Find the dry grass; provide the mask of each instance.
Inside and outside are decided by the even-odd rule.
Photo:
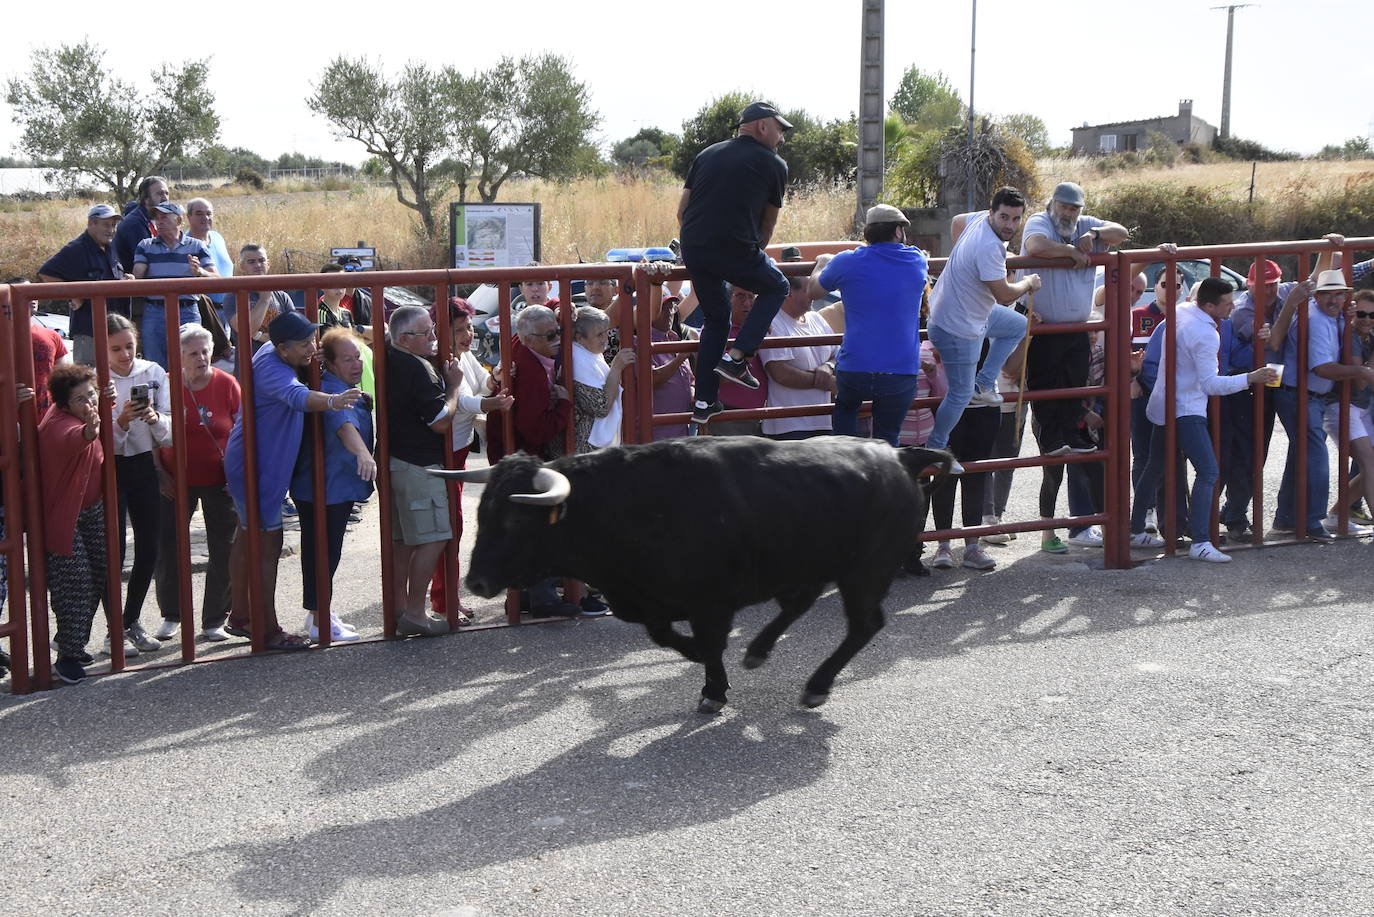
[[[1124,185],[1148,184],[1190,186],[1219,189],[1229,197],[1243,200],[1248,196],[1252,165],[1248,162],[1227,162],[1179,165],[1172,168],[1159,167],[1103,174],[1096,169],[1097,160],[1089,158],[1043,159],[1037,163],[1040,170],[1042,187],[1051,189],[1060,181],[1075,181],[1083,186],[1090,200],[1095,192],[1107,192]],[[1316,161],[1262,162],[1255,167],[1255,198],[1272,200],[1294,196],[1302,197],[1347,189],[1353,184],[1374,180],[1374,160]]]
[[[246,241],[259,241],[273,254],[277,271],[286,269],[279,253],[286,249],[320,252],[364,240],[382,255],[408,269],[446,266],[447,238],[433,243],[420,238],[416,214],[399,203],[390,187],[361,185],[345,190],[286,191],[279,188],[250,194],[238,188],[201,193],[216,203],[216,227],[230,243],[231,250]],[[547,264],[599,260],[610,248],[664,245],[677,233],[676,211],[681,183],[664,176],[633,180],[614,178],[582,180],[564,185],[534,181],[508,182],[501,196],[505,201],[536,201],[542,204],[542,257]],[[82,230],[87,202],[40,202],[0,214],[0,276],[33,275],[45,259]],[[783,211],[774,238],[780,242],[848,238],[854,203],[853,191],[842,189],[812,189],[794,194]],[[173,191],[174,198],[187,198],[192,194]]]
[[[415,230],[419,223],[413,212],[400,204],[389,187],[359,185],[338,190],[319,190],[320,186],[292,185],[255,193],[238,187],[204,193],[217,203],[216,225],[233,247],[250,240],[264,244],[284,271],[283,249],[320,252],[364,240],[384,257],[408,269],[445,266],[447,239],[426,242]],[[665,175],[634,179],[615,177],[582,180],[564,185],[535,181],[510,182],[503,189],[502,200],[542,203],[542,259],[551,264],[601,259],[609,248],[663,245],[677,233],[676,210],[681,184]],[[0,205],[0,277],[21,274],[32,276],[45,259],[83,229],[86,201]],[[1233,199],[1244,199],[1250,182],[1250,163],[1192,165],[1101,174],[1090,159],[1050,159],[1039,161],[1042,187],[1051,187],[1060,180],[1078,180],[1091,196],[1125,185],[1145,184],[1214,187]],[[1256,196],[1271,201],[1292,201],[1374,180],[1374,161],[1259,163]],[[781,242],[850,238],[855,195],[847,189],[810,189],[794,194],[783,209],[774,238]]]

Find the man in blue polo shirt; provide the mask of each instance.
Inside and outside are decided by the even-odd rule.
[[[1296,524],[1296,462],[1298,443],[1305,442],[1307,503],[1303,530],[1310,539],[1330,540],[1331,536],[1322,525],[1327,513],[1329,485],[1329,458],[1323,421],[1327,403],[1340,395],[1334,383],[1349,379],[1360,385],[1374,383],[1374,371],[1363,365],[1345,365],[1341,360],[1341,312],[1350,291],[1341,269],[1321,271],[1315,284],[1305,280],[1298,287],[1312,289],[1313,295],[1307,305],[1306,349],[1301,362],[1308,368],[1306,430],[1298,429],[1298,384],[1299,361],[1297,320],[1287,302],[1276,319],[1268,341],[1270,349],[1282,352],[1283,374],[1275,399],[1278,417],[1286,432],[1289,444],[1286,463],[1277,500],[1272,531],[1281,534],[1293,534]]]
[[[845,306],[845,333],[836,362],[836,398],[831,427],[835,433],[856,436],[859,409],[863,401],[872,400],[873,435],[896,447],[903,418],[912,404],[918,379],[920,350],[920,310],[927,277],[927,258],[922,250],[906,244],[905,230],[910,221],[897,207],[881,203],[867,210],[864,229],[865,246],[830,257],[819,256],[806,293],[815,300],[838,288]]]
[[[138,279],[162,279],[218,276],[209,249],[205,243],[186,234],[180,229],[184,211],[178,203],[165,201],[154,206],[156,235],[138,243],[134,255],[133,274]],[[150,296],[145,301],[140,335],[144,357],[166,369],[168,358],[164,299]],[[196,295],[183,292],[180,296],[178,326],[200,321]]]
[[[287,494],[302,440],[305,413],[341,410],[354,406],[363,396],[357,386],[334,394],[311,390],[298,380],[298,371],[309,366],[318,353],[316,334],[318,327],[299,312],[286,312],[268,325],[272,347],[262,347],[252,358],[253,402],[242,407],[245,412],[252,410],[255,423],[259,520],[262,542],[260,575],[269,649],[303,649],[310,641],[285,633],[279,625],[274,604],[278,565],[283,543],[282,505]],[[239,519],[239,529],[231,551],[232,613],[225,630],[236,636],[249,636],[249,560],[246,545],[248,517],[245,451],[246,447],[242,414],[233,429],[225,451],[225,479]]]
[[[756,101],[745,108],[736,126],[739,135],[706,148],[695,157],[685,181],[678,208],[682,256],[703,315],[693,422],[703,425],[724,409],[717,396],[720,376],[755,390],[760,386],[747,366],[791,289],[785,277],[765,251],[782,205],[789,169],[776,151],[790,125],[771,104]],[[756,302],[728,353],[725,348],[732,318],[726,282],[757,294]]]
[[[43,264],[38,273],[39,282],[69,282],[122,280],[128,276],[117,257],[112,244],[120,218],[116,210],[108,204],[97,204],[89,209],[86,230]],[[91,300],[71,301],[69,317],[69,331],[73,340],[73,360],[78,363],[92,365],[95,361]],[[106,300],[107,311],[130,316],[130,300],[126,298],[110,298]]]

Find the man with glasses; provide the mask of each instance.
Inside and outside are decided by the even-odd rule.
[[[545,306],[529,305],[516,315],[515,328],[518,338],[512,351],[514,370],[512,393],[515,399],[513,410],[514,442],[510,451],[521,450],[546,460],[560,456],[563,436],[573,421],[573,406],[567,389],[558,382],[561,368],[561,330],[554,311]]]
[[[444,467],[444,440],[457,416],[462,371],[459,359],[449,358],[440,375],[432,361],[438,349],[435,322],[426,308],[404,305],[391,314],[386,353],[388,417],[385,431],[390,450],[391,507],[393,524],[394,603],[399,612],[396,631],[403,636],[435,636],[449,631],[448,621],[427,611],[426,593],[437,562],[451,536],[447,483],[426,471]]]
[[[246,295],[250,311],[249,328],[256,329],[251,338],[253,355],[269,338],[266,328],[278,315],[297,310],[288,293],[281,291],[251,292]],[[238,266],[242,276],[262,276],[270,273],[270,262],[266,251],[260,243],[248,242],[241,247]],[[232,337],[237,341],[237,297],[242,294],[228,293],[224,302],[226,324]],[[236,351],[235,360],[239,360]]]

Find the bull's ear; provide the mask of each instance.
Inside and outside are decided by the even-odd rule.
[[[443,478],[471,483],[487,483],[493,472],[493,467],[489,466],[481,469],[467,470],[426,469],[429,474]]]
[[[571,485],[567,477],[549,467],[541,467],[536,471],[533,481],[534,487],[539,488],[538,492],[523,494],[511,494],[510,500],[517,503],[531,505],[555,506],[566,501],[570,493]]]

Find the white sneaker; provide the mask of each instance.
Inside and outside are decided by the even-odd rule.
[[[1147,510],[1145,525],[1145,532],[1152,534],[1158,534],[1158,529],[1156,513],[1154,509]]]
[[[970,401],[970,405],[977,406],[986,406],[999,405],[1004,402],[1003,396],[995,390],[984,390],[976,388],[974,393]]]
[[[331,615],[331,642],[353,642],[361,639],[357,631],[350,625],[336,617]],[[319,641],[319,633],[314,614],[306,614],[306,631],[311,640]]]
[[[124,640],[124,653],[127,658],[140,656],[140,651],[136,645],[126,637]],[[107,636],[103,645],[103,652],[107,655],[112,655],[111,639]]]
[[[177,621],[164,619],[154,633],[154,637],[160,641],[168,641],[176,637],[180,631],[180,623]]]
[[[950,569],[955,566],[955,562],[953,558],[949,542],[941,542],[932,561],[931,566],[937,569]]]
[[[1163,547],[1164,543],[1163,539],[1151,534],[1148,532],[1142,532],[1131,536],[1130,543],[1132,548],[1158,548]]]
[[[209,642],[222,642],[230,639],[230,634],[221,626],[208,629],[202,631],[202,636]]]
[[[1012,536],[1007,533],[1000,533],[981,536],[980,541],[985,544],[996,545],[1005,545],[1011,540]],[[985,515],[982,521],[983,525],[1000,525],[1001,521],[1000,517],[993,515]]]
[[[1213,563],[1231,563],[1232,557],[1220,551],[1209,542],[1194,543],[1188,552],[1193,559]]]
[[[1341,534],[1338,515],[1333,513],[1328,515],[1324,521],[1324,527],[1330,532],[1334,534]],[[1370,529],[1359,525],[1348,519],[1344,533],[1347,535],[1362,535],[1370,533]]]
[[[1096,526],[1091,526],[1089,528],[1069,537],[1067,540],[1070,545],[1085,547],[1099,548],[1103,546],[1103,537],[1100,528]]]

